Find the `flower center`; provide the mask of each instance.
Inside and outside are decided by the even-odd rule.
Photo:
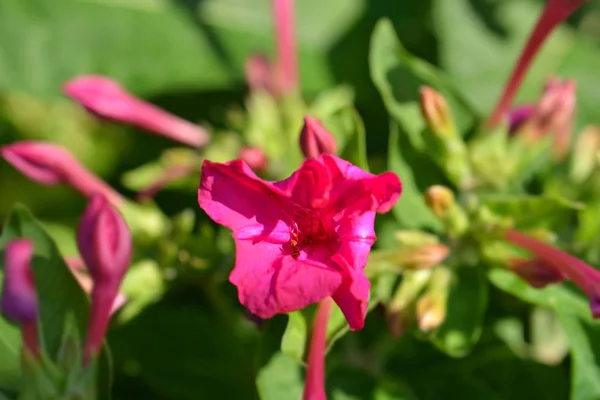
[[[288,243],[293,258],[298,259],[300,252],[305,246],[316,244],[321,244],[337,240],[337,235],[334,224],[333,215],[319,211],[300,209],[293,214],[293,220],[290,229],[290,239]]]

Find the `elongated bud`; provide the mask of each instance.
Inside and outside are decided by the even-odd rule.
[[[494,128],[502,119],[510,106],[515,95],[520,87],[525,76],[532,62],[535,58],[539,50],[552,31],[561,23],[565,20],[576,10],[588,0],[548,0],[546,5],[533,30],[523,50],[505,87],[504,92],[498,102],[488,122],[489,128]]]
[[[508,268],[532,286],[536,288],[542,288],[550,284],[558,283],[565,280],[565,276],[551,264],[542,259],[536,258],[529,259],[515,259],[510,261]]]
[[[404,249],[402,259],[400,263],[403,268],[410,269],[427,269],[438,265],[449,255],[449,248],[442,244],[431,244],[417,247]]]
[[[105,182],[85,168],[64,148],[47,142],[21,141],[0,148],[0,153],[4,159],[28,178],[45,185],[54,185],[60,183],[65,183],[87,197],[99,192],[114,204],[120,204],[123,200],[121,196]]]
[[[319,122],[314,118],[307,115],[304,119],[304,125],[301,132],[300,139],[300,146],[303,153],[306,158],[314,158],[322,154],[336,154],[337,150],[337,145],[334,136]]]
[[[81,255],[93,280],[92,299],[92,307],[86,340],[84,356],[87,364],[97,354],[101,346],[108,324],[114,302],[118,295],[119,287],[131,260],[132,248],[132,240],[130,232],[125,222],[119,213],[101,195],[94,195],[91,200],[80,221],[77,236],[77,243]]]
[[[34,322],[37,317],[37,297],[32,273],[30,265],[33,255],[33,246],[32,242],[26,239],[17,239],[8,243],[5,248],[4,284],[3,285],[1,306],[2,312],[9,319],[22,323]]]
[[[510,242],[533,253],[536,257],[553,266],[557,272],[573,282],[587,295],[590,300],[590,305],[594,318],[600,318],[600,280],[600,272],[582,261],[550,245],[515,230],[510,230],[506,231],[505,238]]]
[[[423,296],[418,301],[416,307],[417,320],[420,330],[427,331],[434,329],[440,326],[446,318],[448,293],[451,279],[451,273],[448,268],[441,266],[434,270],[427,289]]]
[[[420,89],[420,102],[421,112],[430,129],[433,133],[442,137],[451,137],[456,136],[456,133],[451,113],[445,98],[440,93],[429,87],[425,86]]]
[[[457,132],[453,120],[450,109],[446,101],[442,95],[430,87],[425,86],[421,88],[420,106],[422,114],[429,128],[424,133],[424,139],[427,145],[432,158],[444,171],[450,180],[455,184],[461,186],[471,185],[472,175],[468,157],[466,144]]]
[[[7,243],[5,247],[4,266],[4,279],[0,302],[0,308],[3,315],[21,325],[23,340],[26,348],[36,357],[39,353],[37,326],[38,304],[33,275],[30,264],[33,257],[33,243],[26,239],[16,239]]]
[[[402,276],[402,280],[398,286],[388,307],[388,323],[392,336],[399,337],[406,331],[415,318],[415,314],[414,307],[418,297],[421,292],[428,283],[433,270],[425,269],[424,270],[408,271],[404,272]]]
[[[318,307],[313,327],[308,358],[305,385],[303,395],[303,400],[327,400],[325,388],[325,356],[326,350],[327,328],[329,318],[332,306],[332,299],[328,297],[321,301]]]
[[[245,146],[240,149],[239,157],[249,165],[254,171],[258,172],[265,171],[268,166],[268,160],[266,155],[262,149],[258,147],[253,147]]]
[[[272,68],[269,60],[264,54],[252,54],[246,59],[245,66],[245,71],[246,81],[251,91],[265,91],[273,93],[273,83]]]
[[[298,80],[297,63],[297,50],[295,34],[294,0],[272,0],[272,5],[273,15],[275,22],[275,32],[277,52],[274,74],[277,86],[277,92],[283,94],[297,89],[299,84]]]
[[[579,135],[574,151],[571,167],[570,175],[573,180],[578,183],[584,182],[600,165],[600,127],[589,125]]]
[[[116,82],[107,77],[95,75],[84,75],[67,82],[64,87],[64,92],[74,100],[93,113],[103,118],[123,123],[134,125],[150,132],[193,147],[201,147],[207,144],[210,138],[209,134],[198,126],[138,98],[129,93]]]

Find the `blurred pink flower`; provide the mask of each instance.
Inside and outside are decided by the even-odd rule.
[[[273,0],[273,14],[275,22],[275,33],[277,45],[277,57],[274,69],[275,79],[279,93],[284,93],[298,89],[297,55],[297,51],[295,35],[295,25],[294,0]]]
[[[101,347],[102,343],[115,302],[118,297],[120,285],[131,260],[132,250],[132,239],[131,234],[124,220],[115,208],[109,204],[103,196],[94,194],[80,221],[77,236],[77,244],[81,255],[93,281],[93,286],[91,294],[92,304],[84,355],[86,362],[90,362],[91,357],[95,356]]]
[[[245,146],[240,149],[239,158],[247,163],[254,171],[261,172],[266,170],[268,166],[268,159],[262,148],[256,147]]]
[[[302,152],[306,158],[316,157],[321,154],[336,154],[337,150],[337,146],[335,138],[318,120],[307,115],[304,120],[304,125],[302,129],[299,141]]]
[[[194,147],[201,147],[207,144],[210,138],[209,134],[197,125],[182,119],[154,105],[140,99],[129,93],[116,82],[107,77],[96,75],[84,75],[67,82],[64,86],[64,90],[67,95],[93,113],[103,118],[136,126],[169,139]]]
[[[81,164],[64,148],[47,142],[21,141],[0,148],[0,153],[5,160],[26,176],[35,181],[47,185],[54,185],[62,182],[67,184],[88,198],[94,193],[100,193],[115,205],[123,201],[122,197],[112,188],[98,177],[88,170]]]
[[[554,247],[515,230],[510,230],[505,234],[506,239],[516,245],[533,253],[537,259],[554,268],[554,272],[548,271],[549,274],[554,276],[561,275],[575,283],[590,299],[590,305],[594,318],[600,318],[600,272],[582,261]],[[537,263],[536,268],[544,268],[543,264]]]
[[[536,24],[524,48],[504,89],[504,91],[488,121],[489,127],[495,127],[504,117],[522,83],[528,69],[542,45],[556,27],[570,16],[574,12],[588,0],[548,0],[545,7]]]
[[[543,259],[535,257],[528,259],[513,259],[509,264],[508,268],[532,286],[536,288],[542,288],[550,284],[560,283],[565,280],[565,276],[550,263]]]
[[[554,135],[554,153],[559,159],[568,153],[576,108],[575,82],[571,80],[564,80],[554,77],[548,80],[546,87],[539,101],[533,106],[521,106],[514,109],[509,113],[509,133],[514,134],[522,134],[526,140],[532,142],[538,141],[546,135]]]
[[[230,281],[237,286],[240,302],[261,318],[270,318],[276,314],[294,311],[331,296],[340,307],[353,330],[363,328],[370,284],[363,272],[371,247],[375,241],[374,222],[376,212],[384,213],[390,210],[401,194],[401,182],[395,174],[388,172],[378,175],[371,174],[335,156],[325,154],[305,161],[300,168],[286,180],[275,182],[262,181],[241,159],[222,164],[204,161],[198,197],[199,204],[214,221],[232,229],[236,245],[236,265],[230,276]]]
[[[6,244],[4,251],[4,278],[0,301],[0,310],[6,317],[19,323],[21,327],[24,344],[35,357],[39,354],[37,326],[38,303],[33,274],[30,264],[33,257],[33,243],[27,239],[14,239]]]

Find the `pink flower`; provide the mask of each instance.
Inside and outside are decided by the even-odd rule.
[[[337,150],[337,145],[334,137],[319,121],[312,117],[308,116],[304,118],[304,123],[299,140],[300,146],[303,153],[306,158],[317,157],[318,155],[326,153],[331,154],[336,154]]]
[[[107,77],[96,75],[84,75],[67,82],[64,87],[65,93],[93,113],[103,118],[136,126],[169,139],[194,147],[201,147],[207,144],[210,138],[207,132],[195,124],[184,120],[134,96],[128,92],[116,82]]]
[[[115,205],[123,201],[122,197],[112,188],[82,165],[64,148],[47,142],[21,141],[0,148],[0,153],[5,160],[22,173],[34,181],[47,185],[53,185],[64,182],[87,197],[99,192]]]
[[[33,257],[33,243],[27,239],[16,239],[7,243],[4,250],[4,279],[0,302],[0,309],[6,317],[18,322],[21,326],[24,344],[35,357],[39,354],[37,327],[38,303],[33,275],[30,264]]]
[[[514,244],[531,252],[540,260],[554,268],[554,271],[547,271],[548,276],[554,276],[558,282],[561,275],[574,283],[587,295],[590,300],[590,305],[594,318],[600,318],[600,272],[582,261],[555,248],[549,245],[515,230],[508,230],[505,235],[506,239]],[[539,268],[545,266],[539,262],[536,266],[538,269],[537,273],[540,273]]]
[[[260,180],[242,160],[236,160],[226,163],[204,162],[198,197],[200,205],[214,221],[232,229],[236,245],[236,265],[229,278],[238,289],[239,301],[260,318],[269,318],[279,313],[287,313],[332,296],[343,312],[352,330],[363,328],[370,285],[363,272],[371,247],[375,241],[374,222],[376,212],[384,213],[390,210],[401,194],[401,182],[395,174],[388,172],[378,175],[373,175],[333,155],[325,154],[306,160],[292,176],[278,183]]]
[[[81,219],[78,230],[77,239],[78,248],[93,281],[92,296],[92,306],[84,355],[87,363],[101,348],[102,343],[114,305],[119,293],[119,287],[131,260],[132,248],[132,238],[126,223],[116,209],[108,203],[102,195],[94,195],[91,200]]]
[[[533,30],[523,50],[505,87],[504,92],[498,102],[488,122],[490,127],[494,127],[501,121],[511,104],[514,97],[519,89],[529,67],[543,44],[555,28],[588,0],[548,0],[546,5]]]

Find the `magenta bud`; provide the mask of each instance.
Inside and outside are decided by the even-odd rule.
[[[65,149],[57,145],[45,142],[27,141],[22,141],[1,147],[0,153],[4,159],[28,178],[45,185],[53,185],[64,182],[87,197],[99,192],[115,204],[119,204],[122,200],[121,196],[105,182],[88,170],[81,164]]]
[[[523,105],[515,107],[510,110],[508,115],[509,123],[509,133],[512,134],[516,133],[524,123],[526,121],[532,116],[535,111],[535,105]]]
[[[257,147],[244,146],[240,149],[239,156],[242,160],[246,162],[253,170],[258,172],[266,170],[268,165],[268,161],[267,157],[264,152],[261,148]]]
[[[597,319],[598,318],[600,318],[600,298],[597,294],[590,297],[590,308],[592,312],[593,317]]]
[[[108,284],[118,287],[130,262],[132,250],[132,241],[131,234],[127,225],[117,210],[108,203],[104,196],[98,195],[93,195],[80,221],[77,236],[77,243],[81,255],[95,284],[100,285]]]
[[[64,86],[65,93],[92,113],[102,118],[114,121],[133,125],[148,131],[181,143],[194,147],[200,147],[206,145],[210,139],[208,133],[198,126],[182,119],[134,96],[128,92],[116,82],[106,77],[95,75],[84,75],[67,82]]]
[[[334,136],[316,119],[307,115],[304,119],[304,125],[301,132],[300,139],[300,146],[303,153],[306,158],[314,158],[325,153],[332,154],[336,154],[337,150],[337,145]]]
[[[32,242],[26,239],[16,239],[9,242],[5,247],[4,268],[4,279],[1,297],[0,309],[5,317],[23,324],[34,322],[37,317],[37,297],[32,273],[30,265],[33,255],[33,246]]]
[[[562,282],[567,278],[551,264],[540,258],[533,258],[531,259],[517,259],[512,261],[509,266],[512,271],[535,288],[542,288],[548,285]]]
[[[81,219],[77,235],[77,243],[81,255],[93,280],[92,297],[92,306],[85,345],[84,358],[86,365],[99,352],[116,301],[119,295],[118,290],[131,260],[132,250],[132,239],[131,234],[125,222],[117,210],[100,195],[93,195]]]

